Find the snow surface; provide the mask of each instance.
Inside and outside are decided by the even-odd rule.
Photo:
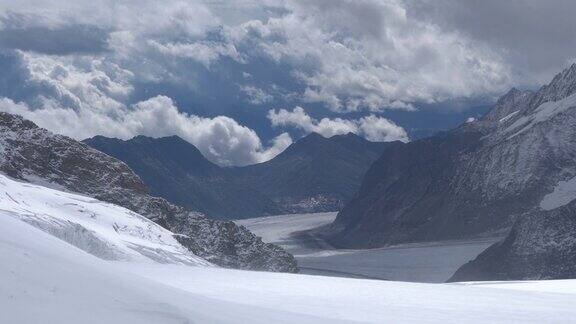
[[[576,316],[573,300],[576,296],[576,280],[566,280],[557,286],[558,292],[547,292],[548,287],[540,288],[529,283],[519,283],[505,289],[496,289],[486,285],[422,284],[352,279],[289,274],[252,272],[217,268],[180,265],[108,261],[99,259],[15,218],[0,214],[0,252],[2,259],[0,266],[0,321],[7,323],[287,323],[348,323],[357,322],[432,323],[449,322],[472,323],[510,323],[563,322]]]
[[[515,122],[506,128],[504,132],[508,133],[515,131],[513,135],[509,136],[508,139],[512,138],[530,129],[535,125],[550,119],[555,116],[571,108],[576,106],[576,93],[557,101],[552,101],[546,102],[537,107],[532,114],[518,118]],[[520,130],[516,130],[521,127],[523,127]]]
[[[518,110],[517,110],[513,112],[504,117],[499,120],[500,123],[503,123],[509,120],[510,119],[520,111]]]
[[[559,181],[553,191],[545,196],[540,203],[540,208],[547,210],[551,210],[565,205],[569,203],[576,198],[576,177],[575,177],[565,181]]]
[[[145,260],[130,252],[129,245],[135,243],[174,253],[179,250],[167,233],[147,225],[146,220],[123,209],[81,196],[21,183],[2,177],[0,183],[3,193],[0,197],[0,323],[295,323],[443,323],[448,322],[471,323],[525,323],[564,322],[575,317],[576,280],[536,283],[429,284],[367,280],[291,274],[243,271],[191,264],[187,262],[165,263],[154,258]],[[130,257],[119,261],[100,258],[79,241],[93,238],[80,235],[68,243],[62,233],[29,221],[33,216],[49,223],[69,222],[83,227]],[[142,231],[128,230],[117,232],[108,228],[114,224],[120,227],[154,229]],[[192,255],[183,260],[194,260]],[[160,236],[150,237],[147,232]]]
[[[303,214],[285,215],[239,220],[235,223],[244,226],[267,242],[280,245],[295,256],[301,269],[301,273],[340,276],[345,277],[396,280],[418,282],[446,282],[460,266],[474,258],[500,238],[487,238],[462,241],[452,241],[405,244],[382,248],[357,250],[349,249],[334,249],[319,238],[309,237],[305,239],[292,236],[293,233],[314,228],[331,223],[338,213],[331,213]]]
[[[0,212],[5,216],[12,216],[28,223],[102,259],[131,261],[193,264],[208,266],[208,262],[194,255],[178,243],[171,232],[163,228],[142,216],[124,208],[84,196],[13,180],[0,174]]]

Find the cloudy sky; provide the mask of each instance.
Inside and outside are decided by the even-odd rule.
[[[159,1],[137,0],[0,0],[0,110],[18,113],[53,131],[81,139],[99,134],[126,139],[139,134],[154,136],[179,135],[194,144],[210,159],[222,165],[244,165],[268,160],[306,133],[317,132],[327,136],[352,132],[374,141],[408,140],[456,125],[485,111],[492,101],[512,86],[520,88],[537,88],[576,60],[576,18],[576,1],[568,0],[469,0],[265,0]]]

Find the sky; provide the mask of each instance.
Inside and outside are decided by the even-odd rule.
[[[48,129],[80,140],[97,135],[128,139],[136,135],[159,136],[177,135],[197,146],[207,158],[221,165],[245,165],[266,161],[306,134],[316,132],[328,136],[352,132],[373,141],[408,141],[456,126],[468,118],[482,115],[494,100],[512,87],[536,89],[576,60],[575,18],[576,2],[569,0],[477,0],[234,0],[179,1],[123,0],[0,0],[0,110],[19,114]]]

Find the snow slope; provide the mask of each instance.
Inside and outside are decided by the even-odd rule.
[[[563,281],[557,292],[546,292],[534,287],[534,291],[492,288],[487,285],[472,286],[441,284],[422,284],[349,279],[289,274],[253,272],[176,264],[161,264],[108,261],[99,259],[15,218],[0,213],[0,254],[2,258],[0,265],[0,322],[11,323],[290,323],[343,323],[354,322],[435,323],[446,322],[477,323],[481,322],[506,323],[563,322],[576,317],[573,301],[576,296],[576,281]]]
[[[515,131],[515,133],[507,138],[509,139],[527,131],[535,125],[544,122],[565,111],[576,106],[576,93],[556,101],[548,101],[543,103],[535,109],[535,111],[528,115],[519,118],[504,130],[505,133],[510,133]]]
[[[119,264],[137,268],[147,263],[107,261],[98,258],[0,211],[0,254],[2,258],[0,265],[0,323],[165,323],[270,323],[274,322],[285,323],[295,322],[312,323],[317,321],[316,317],[287,313],[280,309],[269,310],[258,307],[249,307],[211,298],[151,281],[121,270]],[[256,315],[260,321],[252,321]],[[182,267],[195,268],[191,266],[182,265]],[[201,267],[207,269],[216,269],[211,267]]]
[[[576,317],[573,300],[576,296],[576,281],[568,280],[557,283],[518,283],[506,286],[502,283],[486,284],[423,284],[351,279],[279,273],[241,271],[214,267],[186,252],[173,240],[171,233],[122,208],[78,195],[19,182],[0,176],[0,323],[297,323],[408,323],[483,322],[500,323],[563,322]]]
[[[163,228],[144,217],[124,208],[81,195],[61,191],[27,183],[16,181],[0,174],[0,211],[4,217],[9,216],[17,218],[73,245],[93,255],[106,260],[114,260],[171,263],[182,263],[208,266],[208,262],[194,255],[178,243],[171,232]]]

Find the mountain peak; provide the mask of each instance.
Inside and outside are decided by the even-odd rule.
[[[530,101],[534,95],[534,92],[527,90],[519,90],[513,86],[507,93],[500,97],[494,106],[486,113],[482,119],[483,121],[492,122],[497,122],[513,113],[526,109]]]
[[[22,116],[5,112],[0,112],[0,127],[6,127],[12,130],[35,129],[39,127],[33,122],[23,118]]]
[[[565,69],[554,77],[550,83],[542,87],[538,92],[538,99],[535,103],[536,106],[544,102],[551,101],[556,101],[564,98],[576,92],[576,62],[569,67]]]

